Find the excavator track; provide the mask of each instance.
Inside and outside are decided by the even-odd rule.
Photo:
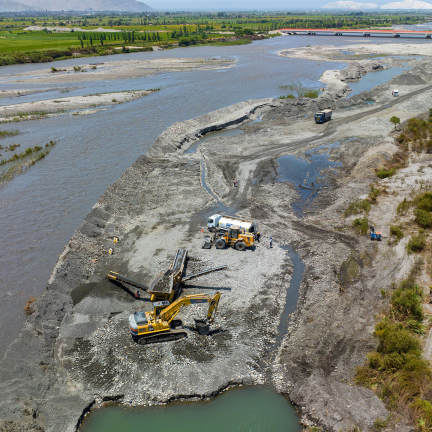
[[[141,345],[145,345],[155,343],[165,342],[178,340],[187,337],[186,331],[182,329],[177,330],[170,330],[169,332],[165,332],[151,335],[143,337],[137,339],[137,343]]]

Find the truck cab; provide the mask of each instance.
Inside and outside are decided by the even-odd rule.
[[[326,110],[319,111],[315,113],[314,118],[316,123],[319,124],[323,123],[327,121],[331,120],[332,112],[332,110],[328,109],[324,109]]]

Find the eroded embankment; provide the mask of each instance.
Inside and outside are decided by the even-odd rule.
[[[378,103],[371,109],[360,96],[355,102],[335,101],[328,95],[316,101],[254,101],[223,109],[188,122],[176,124],[160,136],[148,156],[141,157],[104,194],[65,248],[54,270],[44,295],[36,303],[34,312],[15,343],[8,348],[0,370],[2,398],[0,405],[0,418],[10,420],[9,430],[74,430],[83,412],[109,399],[132,405],[161,403],[182,398],[205,398],[233,384],[270,382],[291,398],[312,421],[332,430],[356,427],[371,431],[376,418],[388,415],[383,405],[372,392],[352,385],[353,371],[375,343],[372,334],[375,312],[384,302],[380,295],[382,269],[372,266],[375,251],[361,252],[362,244],[344,224],[340,211],[355,196],[364,192],[377,162],[392,153],[390,113],[397,112],[412,116],[429,104],[431,90],[427,86],[410,88],[397,102],[386,99],[390,84],[373,93]],[[191,329],[200,309],[186,309],[181,316],[190,336],[178,342],[141,347],[133,343],[128,333],[127,315],[132,311],[150,309],[150,303],[134,299],[126,292],[106,281],[107,270],[119,271],[145,284],[168,265],[177,247],[189,248],[188,273],[211,265],[230,264],[227,272],[211,274],[185,289],[188,293],[222,291],[222,298],[212,337],[206,339]],[[199,227],[205,224],[206,211],[216,202],[201,185],[200,165],[205,161],[206,181],[224,204],[234,206],[240,215],[258,220],[264,238],[255,251],[202,250]],[[328,155],[343,162],[343,168],[329,174],[328,188],[322,190],[302,221],[291,212],[296,193],[291,183],[278,182],[278,158],[286,154],[305,155],[305,151],[334,143]],[[291,280],[292,264],[283,247],[293,244],[306,266],[298,306],[276,360],[271,354]],[[262,122],[243,126],[244,134],[211,139],[190,155],[182,152],[199,135],[245,120],[253,113],[262,115]],[[339,108],[328,125],[315,125],[310,114],[330,103]],[[392,259],[386,262],[389,284],[396,275],[390,270],[399,263]],[[386,144],[389,150],[372,151],[379,144]],[[273,235],[274,248],[267,248],[268,236]],[[119,243],[113,244],[113,236],[119,237]],[[233,177],[240,181],[234,188]]]

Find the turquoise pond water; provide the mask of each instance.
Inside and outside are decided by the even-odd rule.
[[[201,402],[174,404],[162,407],[138,408],[131,409],[117,406],[107,407],[93,412],[84,421],[79,432],[136,432],[152,430],[173,430],[181,432],[297,432],[301,430],[295,410],[284,397],[265,387],[256,386],[236,389],[226,392],[209,402]]]

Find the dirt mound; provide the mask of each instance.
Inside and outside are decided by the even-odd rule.
[[[426,84],[426,83],[420,76],[412,74],[413,73],[406,73],[392,79],[391,83],[393,84],[402,85],[417,85]]]

